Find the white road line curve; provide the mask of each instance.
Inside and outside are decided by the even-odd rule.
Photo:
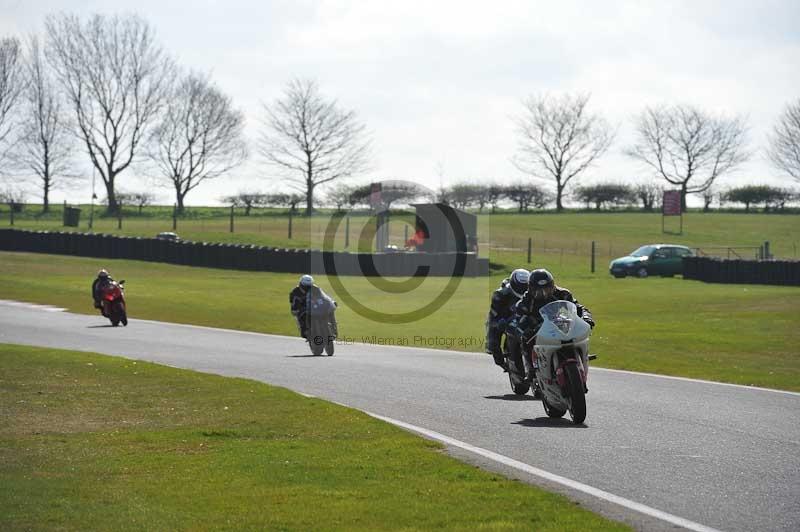
[[[23,302],[12,300],[0,300],[0,305],[26,308],[45,311],[48,312],[63,312],[67,310],[66,308],[56,307],[54,306],[37,304],[33,303]]]
[[[719,530],[688,520],[636,502],[570,479],[556,475],[491,451],[455,439],[436,432],[391,418],[365,411],[370,416],[380,420],[422,435],[450,446],[457,447],[507,466],[584,493],[660,520],[697,532],[720,532]]]

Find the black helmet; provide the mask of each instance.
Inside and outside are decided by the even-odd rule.
[[[536,298],[550,297],[554,291],[555,285],[553,276],[547,269],[536,269],[531,272],[529,279],[529,289]]]
[[[522,297],[528,286],[529,278],[529,272],[525,269],[520,268],[512,271],[511,275],[509,277],[509,284],[512,291],[517,297]]]

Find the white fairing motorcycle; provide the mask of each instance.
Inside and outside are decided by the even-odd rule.
[[[532,356],[536,372],[536,376],[542,395],[542,403],[548,416],[555,418],[562,417],[568,410],[575,425],[583,423],[586,416],[586,404],[585,395],[587,391],[588,361],[597,357],[587,353],[591,328],[585,321],[578,316],[575,304],[569,301],[559,300],[544,305],[539,311],[543,321],[535,337]]]

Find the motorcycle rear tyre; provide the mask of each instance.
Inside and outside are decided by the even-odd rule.
[[[577,365],[570,364],[565,367],[568,383],[568,389],[571,401],[570,416],[575,424],[582,424],[586,417],[586,402],[583,382]]]
[[[329,339],[329,340],[325,342],[324,350],[328,356],[333,356],[334,354],[334,343],[333,341]]]

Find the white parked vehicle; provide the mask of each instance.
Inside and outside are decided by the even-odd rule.
[[[575,304],[568,301],[560,300],[549,303],[541,308],[540,312],[543,322],[535,336],[532,357],[545,411],[549,417],[557,418],[564,416],[568,410],[575,425],[584,422],[586,415],[586,405],[585,394],[588,390],[586,386],[589,366],[588,361],[597,357],[588,353],[591,328],[585,321],[578,316]]]

